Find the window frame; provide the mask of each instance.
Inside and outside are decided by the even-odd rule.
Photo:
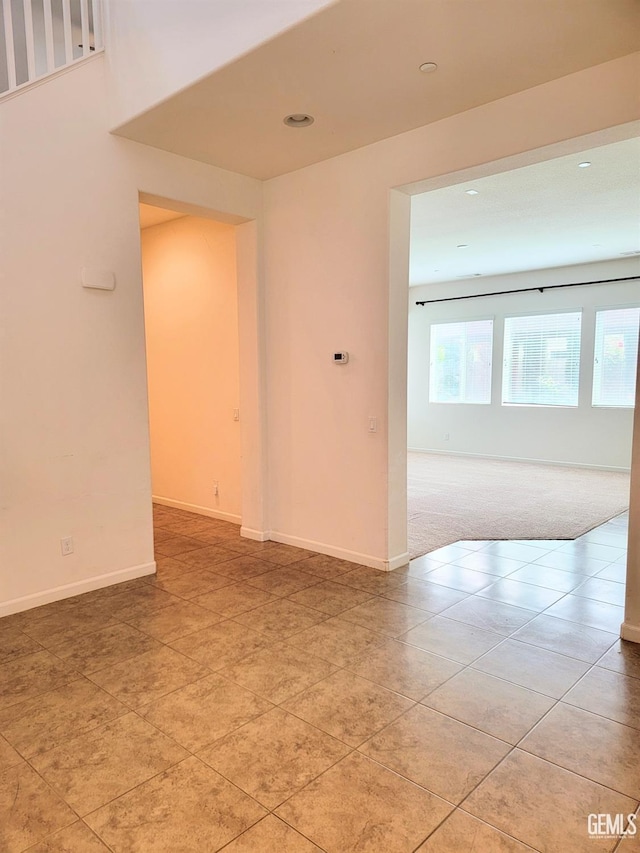
[[[480,316],[468,317],[438,321],[430,321],[429,326],[429,354],[428,405],[465,405],[478,406],[491,405],[493,401],[493,392],[494,388],[493,373],[495,362],[495,336],[496,320],[495,315],[484,315]],[[448,400],[431,399],[434,387],[433,376],[433,354],[434,338],[433,331],[434,327],[473,324],[475,323],[491,323],[491,329],[489,355],[489,370],[488,399],[480,401],[466,400],[468,399]],[[466,390],[466,371],[462,371],[461,378]],[[465,340],[465,355],[466,353],[466,338]]]
[[[502,357],[501,396],[500,400],[501,406],[510,408],[561,409],[568,409],[575,410],[579,408],[580,404],[581,380],[583,352],[583,338],[585,309],[583,305],[570,308],[566,307],[543,311],[539,310],[524,312],[512,312],[504,315],[502,319]],[[548,317],[558,315],[579,315],[579,321],[578,332],[577,371],[576,403],[522,402],[512,402],[505,399],[505,395],[510,373],[507,369],[507,326],[509,320],[536,317]]]
[[[639,311],[639,336],[640,334],[640,302],[634,302],[615,305],[610,305],[598,306],[594,308],[593,343],[593,355],[591,365],[592,369],[591,390],[591,408],[600,410],[605,409],[628,410],[634,411],[635,407],[635,401],[629,405],[625,404],[597,403],[594,402],[596,381],[596,358],[599,356],[596,350],[597,344],[597,330],[598,314],[613,311],[622,311],[632,309]],[[633,376],[637,377],[637,353],[636,355],[636,361],[632,368]],[[640,340],[638,343],[638,349],[640,352]]]

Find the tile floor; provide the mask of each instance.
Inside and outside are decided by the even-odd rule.
[[[640,851],[640,840],[588,836],[588,814],[636,814],[640,798],[640,648],[617,640],[623,601],[627,517],[619,517],[575,541],[461,542],[415,560],[407,568],[386,574],[279,544],[242,541],[235,526],[158,506],[155,511],[158,574],[0,619],[0,851],[43,853],[215,853],[393,853],[622,851]]]

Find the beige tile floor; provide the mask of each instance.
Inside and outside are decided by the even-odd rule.
[[[241,540],[236,526],[157,506],[155,513],[158,574],[0,619],[0,853],[191,853],[351,853],[458,853],[639,851],[639,838],[589,837],[588,814],[636,814],[640,799],[640,648],[617,640],[622,611],[627,519],[620,516],[574,542],[461,542],[412,561],[409,567],[387,574],[287,546]]]

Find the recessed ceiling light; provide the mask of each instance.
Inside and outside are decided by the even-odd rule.
[[[306,127],[310,125],[314,122],[314,118],[307,114],[290,114],[284,118],[283,122],[288,126],[293,127]]]
[[[437,64],[433,62],[425,62],[419,66],[419,70],[424,73],[431,73],[437,70]]]
[[[464,192],[469,195],[476,195],[480,193],[477,190],[473,189],[469,189]]]
[[[479,273],[476,273],[472,275],[475,277],[479,277],[483,274]]]
[[[593,243],[592,246],[597,248],[602,247],[603,244],[597,243]]]
[[[585,161],[578,164],[579,169],[580,168],[586,168],[591,166],[591,162],[587,161]]]
[[[457,248],[461,249],[468,248],[468,244],[461,244],[457,245]]]

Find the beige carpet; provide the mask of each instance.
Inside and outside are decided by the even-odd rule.
[[[408,453],[408,543],[411,556],[416,557],[458,540],[549,539],[573,539],[627,509],[629,501],[629,474],[622,473],[426,453]]]

